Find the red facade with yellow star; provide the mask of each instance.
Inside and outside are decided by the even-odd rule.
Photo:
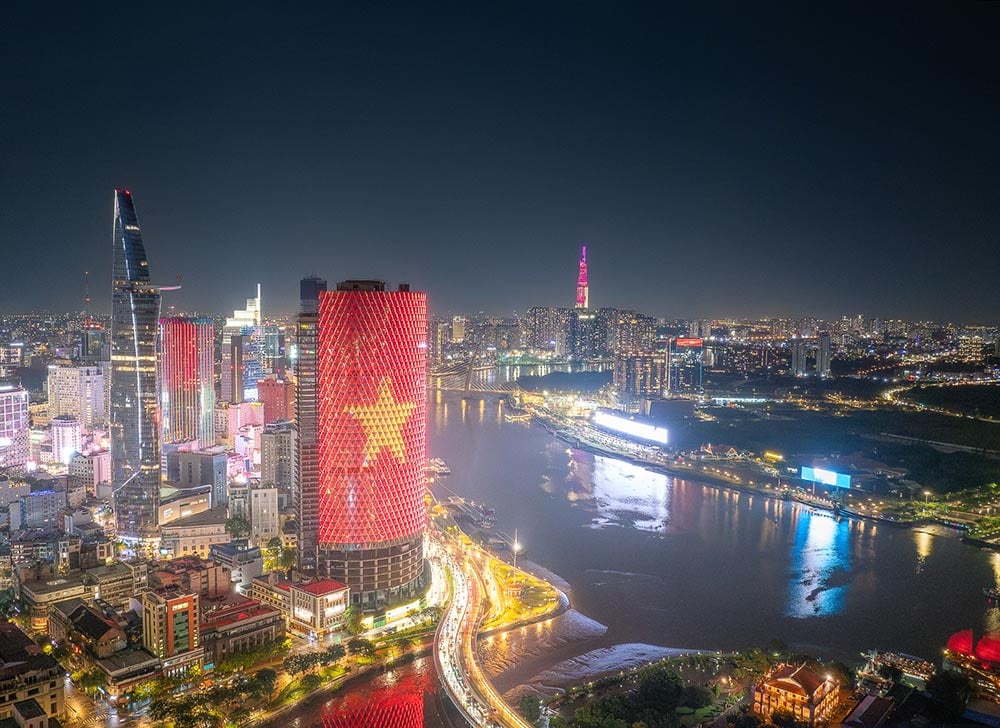
[[[425,523],[424,506],[426,443],[427,312],[426,293],[403,290],[339,290],[320,293],[317,362],[319,496],[319,541],[321,546],[368,548],[423,533]]]

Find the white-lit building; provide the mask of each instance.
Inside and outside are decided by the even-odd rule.
[[[250,539],[251,543],[259,545],[266,544],[271,538],[280,537],[280,527],[278,501],[278,489],[274,487],[258,487],[250,489],[248,494],[249,504]]]
[[[102,427],[107,418],[105,406],[105,382],[102,368],[97,366],[79,367],[66,367],[51,365],[48,374],[49,419],[64,415],[74,416],[80,423],[83,431],[88,432]]]
[[[111,453],[105,450],[82,453],[77,452],[69,461],[69,475],[71,481],[84,485],[88,492],[95,495],[99,484],[110,483],[112,478],[111,467]]]
[[[322,580],[306,584],[290,584],[289,589],[290,610],[289,625],[293,631],[306,634],[315,634],[320,637],[341,628],[343,624],[343,616],[348,605],[349,591],[348,586],[332,580]]]
[[[23,467],[28,463],[30,455],[29,410],[29,396],[27,391],[20,387],[10,384],[0,384],[0,470],[10,467]]]
[[[66,414],[50,419],[53,458],[63,464],[68,466],[72,460],[75,453],[79,452],[81,448],[81,423],[75,416]]]

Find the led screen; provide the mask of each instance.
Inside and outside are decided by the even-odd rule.
[[[818,468],[802,466],[801,471],[801,479],[830,486],[842,488],[850,488],[851,478],[849,475],[842,474]]]
[[[597,425],[613,431],[665,445],[668,440],[668,432],[666,428],[658,427],[648,424],[639,422],[605,412],[597,412],[594,416],[594,421]]]

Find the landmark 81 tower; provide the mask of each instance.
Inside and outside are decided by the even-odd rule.
[[[157,359],[156,344],[160,304],[160,287],[150,283],[150,276],[139,224],[131,196],[127,190],[116,190],[114,203],[111,350],[110,428],[113,473],[113,496],[118,536],[128,541],[151,540],[157,536],[157,514],[159,503],[160,473],[159,420],[157,406]]]

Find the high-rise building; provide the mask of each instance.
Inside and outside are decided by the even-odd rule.
[[[113,235],[113,285],[111,343],[112,364],[110,410],[109,414],[113,469],[113,488],[118,536],[127,539],[153,538],[156,534],[160,484],[159,424],[156,378],[156,346],[161,294],[158,286],[152,284],[138,220],[131,195],[126,189],[115,192]]]
[[[821,378],[829,378],[831,375],[831,338],[829,332],[824,331],[819,334],[816,356],[816,374]]]
[[[29,394],[22,387],[0,382],[0,470],[11,467],[25,467],[30,457]]]
[[[291,422],[275,422],[264,426],[261,436],[261,484],[273,485],[286,490],[290,488],[292,481],[293,459],[293,436]]]
[[[806,373],[806,342],[802,339],[796,339],[791,342],[792,354],[792,372],[795,377],[804,377]]]
[[[295,418],[293,426],[294,450],[292,498],[296,516],[299,569],[308,574],[316,572],[317,553],[319,481],[317,451],[318,444],[317,369],[317,350],[319,298],[327,289],[327,282],[316,276],[310,276],[300,281],[300,311],[297,318],[295,363],[296,379]]]
[[[83,324],[80,337],[80,362],[89,365],[96,365],[104,360],[104,349],[107,342],[104,329],[100,324],[90,319]]]
[[[424,585],[423,535],[425,530],[425,501],[427,336],[426,295],[402,284],[397,291],[387,291],[382,281],[342,281],[333,292],[320,293],[318,341],[319,572],[350,587],[352,602],[370,610],[416,597]]]
[[[104,370],[99,366],[69,367],[49,365],[47,381],[48,393],[48,414],[50,418],[66,415],[76,417],[84,431],[89,432],[103,427],[107,416],[105,409],[105,390],[106,382]]]
[[[257,283],[257,296],[247,300],[246,308],[242,310],[235,310],[233,316],[226,319],[222,332],[221,351],[221,378],[220,395],[222,401],[236,403],[244,401],[244,388],[250,385],[256,390],[256,384],[262,373],[262,367],[253,365],[254,348],[252,341],[262,324],[261,286]],[[264,348],[262,340],[260,349]],[[247,368],[251,370],[248,377]]]
[[[451,343],[456,344],[464,343],[466,336],[466,326],[467,322],[465,317],[460,315],[456,315],[452,318],[451,335]]]
[[[678,337],[671,341],[668,348],[667,369],[667,388],[670,393],[689,392],[701,392],[703,383],[703,358],[704,340],[700,338],[688,337]]]
[[[53,459],[68,466],[74,454],[80,451],[81,445],[81,424],[73,415],[61,415],[50,419]]]
[[[580,359],[596,357],[604,353],[604,343],[605,337],[600,327],[596,313],[581,308],[573,310],[570,317],[569,338],[569,347],[571,355],[575,358]]]
[[[260,380],[257,384],[258,400],[263,406],[264,424],[289,420],[294,406],[294,390],[291,382],[280,379],[269,378]]]
[[[614,377],[614,385],[627,411],[634,412],[638,411],[638,406],[643,399],[662,397],[666,386],[666,354],[635,354],[617,358],[615,362]]]
[[[982,364],[984,360],[984,340],[982,336],[960,336],[958,340],[958,358],[966,362],[976,364]]]
[[[280,537],[280,532],[278,504],[278,491],[276,487],[262,485],[250,489],[248,495],[249,501],[250,543],[256,545],[266,545],[269,540],[276,537]]]
[[[184,669],[201,662],[200,637],[200,595],[189,591],[177,583],[142,592],[142,603],[143,647],[148,651],[176,669],[181,665]],[[174,661],[167,660],[179,656],[190,658]]]
[[[542,351],[550,351],[558,355],[563,355],[567,353],[568,348],[570,320],[573,309],[549,307],[533,307],[528,309],[525,321],[526,339],[527,346],[531,349]]]
[[[576,300],[575,307],[579,309],[589,309],[589,283],[588,276],[587,251],[586,246],[582,246],[578,269],[578,275],[576,291]]]
[[[214,387],[214,326],[210,319],[203,318],[166,317],[160,319],[160,344],[159,363],[160,409],[164,443],[198,440],[202,447],[215,445],[214,410],[215,406]]]

